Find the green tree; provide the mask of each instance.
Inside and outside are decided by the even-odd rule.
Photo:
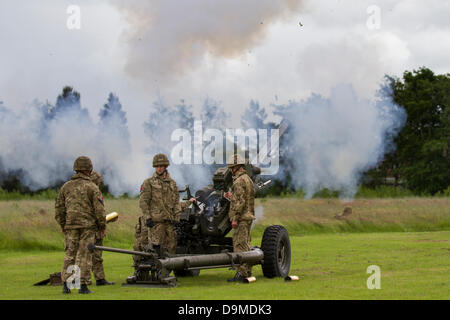
[[[450,181],[450,154],[449,150],[450,138],[450,74],[436,75],[430,69],[423,67],[418,70],[404,72],[403,79],[393,78],[391,82],[393,102],[404,107],[407,113],[407,118],[405,126],[395,140],[398,149],[385,161],[384,166],[391,167],[393,174],[399,176],[406,181],[406,187],[418,193],[427,193],[434,194],[447,188]]]

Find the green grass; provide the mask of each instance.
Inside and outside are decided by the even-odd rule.
[[[253,244],[259,246],[264,229],[267,225],[282,224],[289,230],[292,247],[292,260],[291,273],[302,277],[298,282],[286,283],[281,279],[264,279],[260,266],[255,266],[254,272],[258,282],[247,285],[226,283],[226,279],[234,274],[231,270],[219,269],[202,271],[199,278],[179,278],[179,287],[167,289],[122,288],[120,284],[132,272],[130,256],[106,252],[103,257],[108,280],[119,283],[112,287],[92,287],[95,295],[83,296],[76,294],[62,296],[60,287],[33,287],[32,284],[61,269],[64,256],[63,247],[64,239],[54,218],[54,200],[19,200],[0,201],[0,281],[2,285],[0,299],[450,299],[450,199],[445,197],[416,197],[375,199],[369,198],[355,199],[352,203],[330,198],[309,199],[275,197],[256,200],[258,219],[252,232]],[[108,246],[131,249],[134,241],[134,227],[140,214],[137,199],[107,199],[106,212],[117,211],[120,216],[118,221],[108,225],[107,236],[104,243]],[[366,286],[367,277],[366,270],[369,265],[380,265],[382,275],[381,290],[369,290]],[[335,219],[347,207],[352,207],[352,213],[344,219]]]
[[[55,199],[57,195],[57,191],[53,189],[49,189],[34,193],[22,193],[18,191],[11,191],[9,192],[0,188],[0,200],[8,201],[9,200],[53,200]]]
[[[49,274],[60,270],[64,256],[61,243],[61,251],[0,251],[0,282],[2,286],[0,293],[0,299],[61,299],[65,300],[84,299],[214,299],[236,300],[255,299],[259,300],[270,299],[450,299],[450,232],[437,232],[406,233],[324,234],[291,237],[292,255],[291,274],[300,276],[300,280],[295,282],[285,282],[281,279],[268,279],[263,277],[261,267],[256,265],[252,271],[257,278],[256,283],[248,284],[227,283],[226,279],[233,275],[233,271],[225,269],[203,270],[198,278],[179,278],[177,288],[127,288],[120,285],[132,271],[132,256],[104,252],[104,265],[108,280],[115,281],[117,285],[106,287],[90,287],[96,293],[89,295],[80,295],[75,292],[70,295],[61,295],[61,287],[34,287],[32,284],[45,278]],[[366,283],[369,276],[366,271],[369,265],[378,265],[381,270],[381,290],[368,290]],[[252,244],[259,245],[261,240],[255,237]]]
[[[412,197],[410,198],[359,199],[346,203],[336,199],[313,199],[307,200],[296,198],[266,198],[257,200],[256,206],[262,209],[262,217],[259,216],[252,233],[256,237],[261,237],[265,228],[269,225],[278,224],[284,224],[292,235],[301,235],[327,233],[358,232],[390,232],[433,231],[450,230],[450,198],[434,198]],[[13,250],[59,250],[63,241],[63,236],[54,218],[54,201],[46,200],[26,200],[18,201],[0,201],[0,249]],[[134,241],[134,227],[140,214],[138,199],[110,199],[105,201],[107,212],[117,211],[120,216],[118,221],[108,225],[108,237],[105,245],[118,246],[126,245]],[[352,214],[345,219],[339,220],[334,216],[343,212],[343,208],[348,206],[352,207]]]
[[[450,230],[450,198],[439,198],[409,197],[411,198],[356,199],[351,202],[343,202],[337,199],[313,199],[307,200],[296,198],[271,198],[258,200],[257,205],[263,206],[263,220],[257,225],[256,230],[262,231],[266,225],[281,224],[286,226],[291,233],[300,235],[325,233],[360,232],[397,232]],[[336,216],[342,214],[344,207],[352,207],[352,214],[343,219],[336,219]]]
[[[430,197],[430,194],[418,194],[401,186],[382,185],[374,187],[359,186],[354,197],[357,199],[364,198],[394,198],[415,197],[419,196],[424,197]],[[325,198],[329,199],[334,198],[340,198],[340,190],[332,190],[325,188],[314,193],[312,197],[314,199],[321,199]],[[302,189],[299,189],[294,191],[286,190],[282,191],[281,194],[277,196],[269,194],[269,197],[284,198],[305,198],[306,194]],[[434,195],[434,197],[450,197],[450,186],[448,188]]]

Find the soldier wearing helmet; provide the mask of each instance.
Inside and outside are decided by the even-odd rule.
[[[115,282],[108,282],[105,278],[102,255],[102,250],[94,250],[92,254],[92,271],[96,280],[96,286],[109,285],[113,285]],[[92,182],[94,182],[99,188],[103,181],[101,174],[97,171],[93,170],[90,176]],[[97,230],[95,234],[95,246],[103,246],[103,240],[102,231]],[[78,256],[77,259],[78,262]],[[90,280],[89,283],[90,285]]]
[[[103,238],[106,232],[106,225],[104,203],[102,195],[98,187],[91,180],[91,175],[93,168],[91,160],[85,156],[81,156],[76,159],[72,168],[76,173],[71,179],[62,186],[57,196],[55,203],[55,218],[60,226],[65,237],[65,257],[62,270],[63,293],[69,293],[71,292],[66,283],[71,274],[67,272],[68,267],[75,264],[77,255],[79,256],[80,280],[81,287],[78,293],[92,293],[87,286],[89,280],[92,261],[92,255],[88,249],[88,244],[94,243],[96,230],[100,232]]]
[[[254,209],[254,187],[253,182],[247,174],[245,167],[245,161],[240,155],[236,154],[227,160],[227,165],[231,170],[233,174],[233,183],[231,191],[229,217],[232,223],[233,233],[233,248],[234,252],[242,252],[251,250],[250,243],[251,239],[250,232],[252,223],[255,218]],[[230,281],[242,281],[246,278],[251,276],[251,266],[247,264],[243,264],[237,268],[237,272],[234,278],[227,280]]]
[[[139,205],[142,211],[142,217],[140,217],[138,226],[136,226],[136,242],[134,248],[138,249],[147,244],[151,246],[158,245],[162,247],[172,254],[176,253],[177,238],[173,223],[179,221],[180,213],[191,203],[187,202],[180,202],[178,189],[176,183],[169,175],[167,168],[170,164],[166,155],[162,154],[156,154],[153,159],[153,166],[155,169],[153,176],[145,180],[141,186]],[[195,202],[195,198],[191,198],[189,202]]]

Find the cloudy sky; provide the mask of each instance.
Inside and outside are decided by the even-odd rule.
[[[70,85],[82,94],[82,104],[95,117],[111,91],[118,95],[128,116],[132,136],[138,138],[153,101],[159,96],[167,103],[177,103],[181,98],[198,109],[206,97],[217,100],[236,120],[252,98],[259,101],[264,108],[273,103],[283,103],[308,97],[313,92],[328,95],[334,86],[345,83],[351,84],[361,98],[372,98],[384,74],[400,76],[403,71],[426,66],[438,73],[450,73],[450,0],[444,0],[378,0],[284,0],[280,1],[264,0],[227,1],[183,0],[126,1],[114,0],[91,1],[83,0],[43,0],[39,1],[1,0],[0,5],[0,98],[9,109],[22,110],[34,99],[54,103],[63,86]],[[67,9],[74,4],[80,9],[80,29],[70,29],[66,24],[73,22],[73,12]]]

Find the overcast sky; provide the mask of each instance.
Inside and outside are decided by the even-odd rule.
[[[306,98],[313,92],[328,95],[332,87],[344,83],[351,83],[361,98],[372,98],[384,74],[400,76],[404,70],[410,70],[425,66],[438,73],[450,73],[450,0],[367,1],[363,0],[288,0],[278,1],[266,0],[228,1],[186,0],[123,1],[115,0],[91,1],[44,0],[40,1],[2,0],[0,6],[0,99],[9,109],[20,110],[36,98],[53,104],[64,85],[71,85],[82,94],[82,106],[87,107],[95,120],[110,91],[118,95],[127,114],[132,136],[138,137],[153,101],[159,95],[169,104],[183,99],[198,109],[206,97],[221,101],[223,107],[237,119],[251,99],[259,101],[262,106]],[[77,5],[81,11],[81,29],[68,29],[67,22],[71,15],[66,11],[70,5]]]

